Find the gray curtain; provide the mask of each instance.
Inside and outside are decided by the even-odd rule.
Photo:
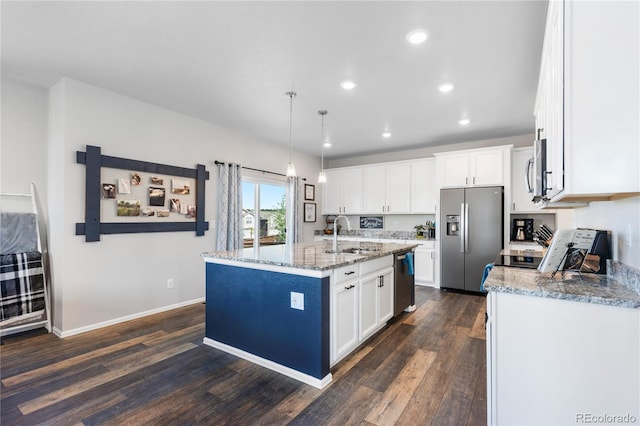
[[[288,245],[300,242],[302,239],[303,207],[302,194],[303,180],[299,177],[290,177],[288,184],[288,192],[286,214],[287,212],[286,223],[286,243]]]
[[[229,164],[218,164],[218,225],[216,247],[216,251],[222,251],[240,249],[243,247],[242,201],[241,168],[239,164],[231,163]]]

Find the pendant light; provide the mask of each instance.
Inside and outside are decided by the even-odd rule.
[[[289,162],[287,167],[286,176],[289,177],[296,177],[296,172],[294,164],[292,162],[292,111],[293,99],[297,94],[291,91],[284,93],[290,97],[290,127],[289,131],[290,149],[290,157]]]
[[[324,164],[323,166],[324,158],[324,118],[327,113],[327,111],[325,110],[321,110],[317,113],[322,116],[321,117],[321,153],[321,171],[318,178],[318,183],[326,183],[327,179],[326,180],[326,175],[324,172]]]

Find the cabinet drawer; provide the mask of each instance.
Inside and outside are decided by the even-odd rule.
[[[370,260],[360,263],[360,275],[363,276],[372,272],[385,268],[393,266],[393,255],[387,256]]]
[[[333,284],[338,284],[358,278],[359,274],[359,269],[358,264],[349,265],[339,268],[335,269],[333,273]]]

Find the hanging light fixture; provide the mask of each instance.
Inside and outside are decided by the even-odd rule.
[[[321,146],[322,147],[321,152],[321,171],[318,178],[318,183],[326,183],[327,179],[326,180],[326,175],[324,171],[324,164],[323,166],[324,158],[324,118],[327,113],[327,111],[325,110],[321,110],[317,112],[319,113],[317,114],[321,115]]]
[[[292,109],[293,99],[297,94],[291,91],[284,93],[290,97],[290,127],[289,131],[290,149],[290,157],[289,162],[287,167],[286,176],[289,177],[296,177],[296,172],[294,164],[292,162]]]

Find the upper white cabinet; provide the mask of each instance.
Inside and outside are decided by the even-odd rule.
[[[503,185],[505,181],[505,170],[509,169],[505,165],[505,159],[508,163],[508,155],[510,146],[483,149],[459,151],[442,153],[435,154],[438,185],[440,188],[453,187],[478,186]]]
[[[436,179],[436,167],[434,158],[429,158],[411,162],[411,213],[426,213],[434,214],[437,210],[436,206],[438,198],[438,193]]]
[[[331,169],[325,170],[327,181],[324,185],[323,198],[323,214],[357,214],[362,213],[362,208],[363,190],[362,183],[363,181],[362,168]]]
[[[539,208],[532,202],[533,194],[527,189],[533,185],[532,163],[533,159],[533,147],[514,149],[511,154],[511,203],[511,212],[517,213],[521,212],[524,213],[531,212],[540,213]]]
[[[409,163],[400,163],[396,164],[385,164],[366,166],[362,168],[363,176],[363,213],[371,213],[401,214],[411,212],[411,169]]]
[[[550,1],[548,11],[535,110],[536,125],[541,137],[547,140],[547,196],[553,201],[584,201],[607,199],[618,194],[640,194],[640,127],[638,117],[640,113],[640,52],[640,4],[636,2],[604,2]]]

